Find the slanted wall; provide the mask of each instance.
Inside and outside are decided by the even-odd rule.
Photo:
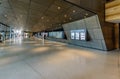
[[[107,50],[106,47],[104,39],[101,28],[98,17],[96,14],[95,16],[89,17],[85,19],[80,20],[69,23],[63,25],[64,30],[67,36],[67,38],[69,42],[70,43],[76,45],[78,45],[84,47],[95,48],[93,49]],[[80,29],[87,29],[89,36],[90,36],[90,40],[88,41],[73,40],[71,39],[71,35],[70,31],[73,30],[79,30]]]

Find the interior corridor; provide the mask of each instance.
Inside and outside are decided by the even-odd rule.
[[[120,72],[119,59],[120,55],[117,50],[115,51],[108,52],[104,51],[95,50],[84,48],[79,47],[67,44],[57,42],[49,41],[45,40],[45,45],[42,45],[42,41],[41,40],[27,39],[23,39],[21,40],[9,40],[5,42],[0,44],[0,79],[120,79]]]

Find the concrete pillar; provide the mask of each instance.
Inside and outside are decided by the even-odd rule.
[[[12,30],[10,26],[10,40],[12,37]]]

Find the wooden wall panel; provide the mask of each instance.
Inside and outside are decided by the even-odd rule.
[[[109,3],[108,2],[105,7],[106,11],[105,9],[106,20],[107,22],[120,23],[120,0],[116,0],[114,1],[113,1]]]
[[[99,20],[97,15],[84,19],[69,23],[63,25],[64,30],[67,36],[69,43],[77,45],[84,47],[95,48],[93,49],[107,50],[106,48],[105,41],[104,40],[102,31],[100,25]],[[88,41],[72,40],[71,39],[71,32],[69,31],[74,30],[79,30],[80,29],[87,29],[89,37],[90,37],[90,40]],[[82,27],[81,25],[82,23]]]

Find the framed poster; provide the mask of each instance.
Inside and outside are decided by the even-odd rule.
[[[85,31],[81,31],[80,34],[80,40],[86,40],[86,35]]]
[[[87,39],[87,34],[86,29],[81,29],[77,30],[71,30],[71,39],[77,40],[86,41]]]
[[[73,32],[71,32],[71,39],[75,39],[75,33]]]
[[[80,37],[79,32],[74,33],[77,34],[75,36],[77,41],[78,39],[79,41],[79,35]]]

